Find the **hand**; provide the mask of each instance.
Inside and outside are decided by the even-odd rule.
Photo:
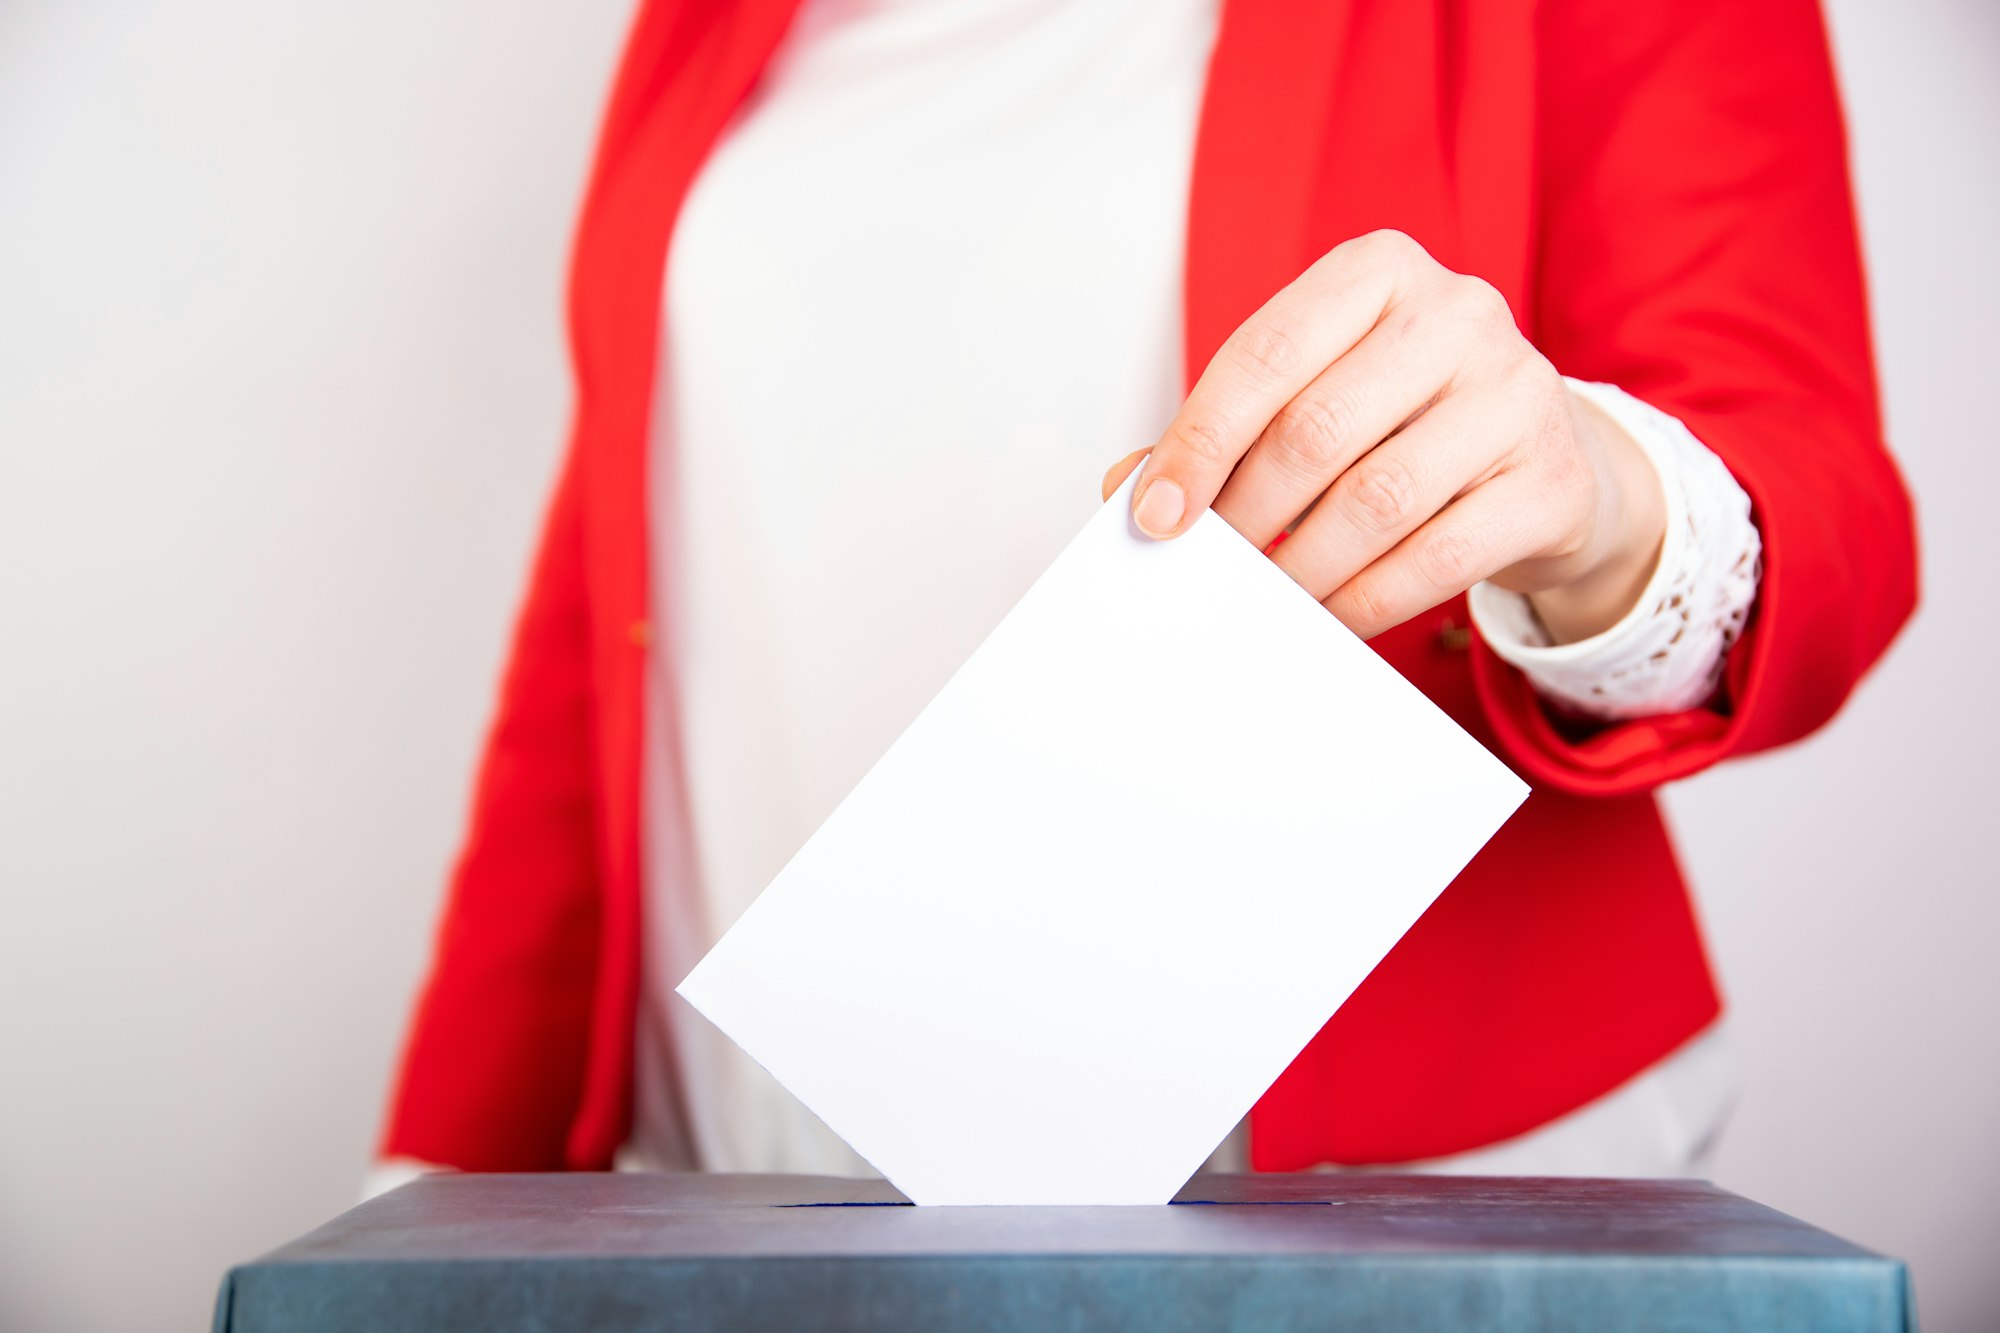
[[[1107,498],[1144,456],[1134,500],[1134,521],[1149,535],[1170,539],[1209,505],[1360,636],[1369,638],[1486,580],[1526,594],[1557,643],[1607,630],[1630,608],[1650,577],[1665,530],[1665,504],[1657,476],[1637,444],[1594,406],[1570,392],[1552,365],[1521,335],[1502,296],[1486,282],[1445,269],[1410,237],[1385,230],[1338,245],[1235,331],[1217,352],[1158,444],[1122,459],[1104,479]]]

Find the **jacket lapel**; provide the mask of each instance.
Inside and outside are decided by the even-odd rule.
[[[575,443],[583,469],[585,558],[589,572],[602,822],[603,939],[582,1105],[571,1129],[568,1156],[575,1163],[608,1164],[627,1135],[631,1110],[631,1055],[640,984],[642,753],[645,663],[652,641],[647,516],[650,426],[667,250],[675,220],[697,171],[782,38],[799,0],[649,0],[639,14],[614,86],[575,248],[570,315],[578,393]]]

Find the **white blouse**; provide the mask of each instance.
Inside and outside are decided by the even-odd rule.
[[[648,919],[633,1157],[656,1167],[861,1173],[865,1163],[673,993],[673,988],[937,691],[1098,505],[1098,477],[1113,459],[1158,437],[1180,401],[1182,266],[1194,134],[1217,16],[1215,0],[808,0],[756,92],[694,182],[670,254],[654,441],[655,586],[676,652],[649,684],[681,720],[676,736],[658,708],[648,761]],[[1524,600],[1486,587],[1472,601],[1481,632],[1557,700],[1610,717],[1682,706],[1707,692],[1754,589],[1756,536],[1740,487],[1674,420],[1605,388],[1590,391],[1646,444],[1667,488],[1674,530],[1651,592],[1618,629],[1580,644],[1546,648]],[[1711,1036],[1604,1100],[1515,1143],[1531,1169],[1674,1171],[1710,1136],[1728,1100],[1727,1066]],[[1701,621],[1657,661],[1658,618],[1684,611]]]

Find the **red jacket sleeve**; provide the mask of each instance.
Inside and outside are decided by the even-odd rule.
[[[1728,663],[1723,697],[1715,706],[1603,728],[1582,736],[1554,724],[1522,677],[1480,646],[1473,665],[1486,709],[1511,760],[1533,781],[1584,795],[1620,795],[1644,790],[1728,757],[1801,738],[1832,715],[1914,608],[1916,555],[1909,500],[1882,439],[1843,129],[1823,24],[1814,0],[1552,0],[1542,6],[1538,30],[1539,255],[1529,323],[1540,346],[1563,373],[1611,383],[1682,419],[1726,463],[1752,498],[1766,554],[1757,607]]]
[[[564,1144],[580,1099],[598,948],[600,900],[595,850],[591,748],[593,697],[589,652],[578,466],[573,448],[552,500],[476,783],[469,833],[454,870],[429,976],[416,1008],[380,1151],[472,1170],[555,1170],[564,1167]]]

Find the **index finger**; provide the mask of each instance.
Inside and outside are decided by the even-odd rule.
[[[1134,523],[1150,536],[1176,536],[1217,496],[1236,464],[1284,406],[1375,326],[1393,299],[1417,243],[1398,233],[1376,232],[1340,244],[1272,298],[1231,334],[1209,363],[1145,463],[1133,500]]]

